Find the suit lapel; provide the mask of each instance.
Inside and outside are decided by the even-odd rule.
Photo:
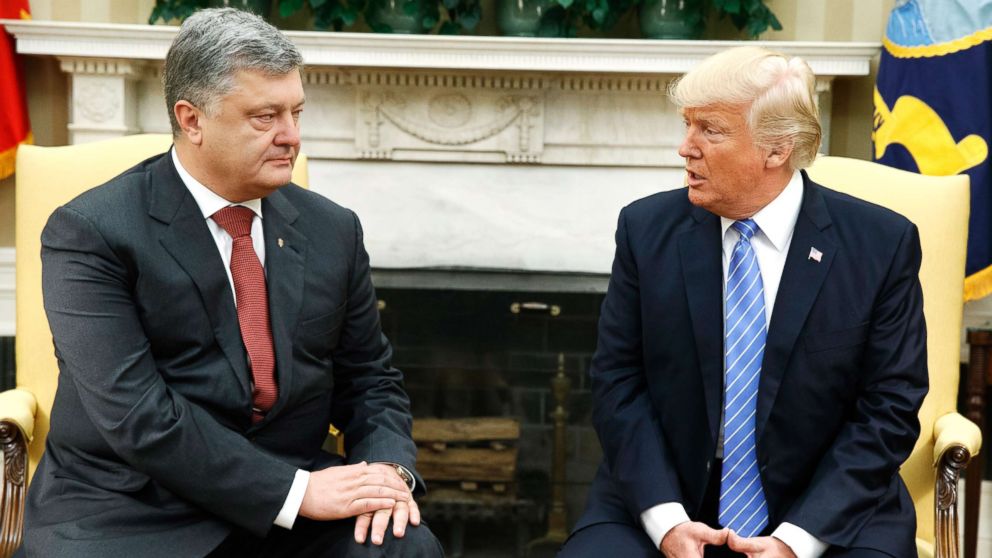
[[[288,399],[292,379],[293,353],[292,339],[301,306],[304,287],[304,275],[308,239],[293,226],[299,215],[297,210],[281,191],[276,191],[263,200],[263,226],[266,248],[266,279],[269,302],[270,320],[275,348],[278,397],[276,404],[268,414],[267,419],[277,415]]]
[[[756,439],[760,440],[775,401],[785,370],[810,310],[815,301],[837,251],[837,244],[830,229],[831,220],[819,187],[803,171],[804,191],[802,207],[796,224],[776,298],[768,333],[762,367],[756,415]],[[823,253],[819,261],[810,258],[811,247]]]
[[[171,155],[167,154],[152,169],[152,188],[149,215],[167,226],[160,240],[161,244],[191,278],[196,286],[211,323],[217,341],[228,360],[246,396],[250,397],[249,373],[246,354],[241,336],[237,314],[229,281],[215,243],[199,208],[177,174],[172,162]]]
[[[723,386],[723,319],[722,250],[720,234],[720,221],[718,217],[700,208],[693,208],[692,213],[695,224],[679,238],[680,255],[684,281],[694,337],[699,359],[711,436],[714,444],[717,440],[720,421]]]

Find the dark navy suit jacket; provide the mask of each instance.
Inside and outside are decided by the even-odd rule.
[[[789,521],[833,546],[875,548],[899,557],[915,555],[915,510],[898,472],[920,433],[917,412],[928,389],[922,292],[918,278],[921,253],[917,227],[897,213],[817,185],[803,173],[804,195],[770,322],[761,374],[756,419],[757,455],[772,527]],[[575,529],[601,522],[638,524],[641,512],[663,502],[681,502],[691,518],[697,519],[714,463],[720,423],[723,385],[723,289],[720,217],[689,203],[685,188],[640,199],[621,211],[616,236],[616,256],[600,320],[598,346],[590,370],[595,402],[593,420],[604,450],[604,460],[591,487],[587,507]],[[823,253],[819,261],[809,258],[811,247]]]

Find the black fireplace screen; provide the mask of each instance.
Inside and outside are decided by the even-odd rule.
[[[584,505],[586,491],[601,457],[601,450],[590,420],[591,402],[587,370],[596,342],[596,324],[603,295],[596,293],[553,293],[379,288],[378,292],[384,331],[395,347],[394,365],[403,371],[415,422],[420,418],[510,417],[520,424],[515,480],[512,490],[518,500],[536,503],[537,515],[529,533],[520,534],[520,526],[505,517],[473,520],[470,514],[465,516],[464,556],[514,556],[522,539],[540,537],[545,531],[551,488],[554,435],[552,380],[558,371],[560,354],[570,386],[566,402],[566,504],[569,522],[574,522]],[[449,555],[458,554],[450,546],[451,525],[427,517],[448,548]],[[488,487],[472,485],[468,488],[483,491]]]

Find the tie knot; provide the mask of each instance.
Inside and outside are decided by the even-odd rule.
[[[250,235],[252,221],[255,213],[249,208],[242,206],[230,206],[222,209],[213,214],[211,218],[221,227],[234,239]]]
[[[758,231],[758,227],[752,219],[745,219],[747,220],[735,221],[731,226],[740,234],[743,239],[748,240]]]

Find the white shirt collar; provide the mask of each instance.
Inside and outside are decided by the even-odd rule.
[[[219,210],[232,205],[240,205],[249,208],[261,219],[262,215],[261,207],[262,203],[260,198],[253,199],[238,203],[233,203],[220,196],[196,180],[182,165],[174,147],[171,150],[172,160],[179,175],[184,184],[196,202],[204,218],[207,219]]]
[[[778,196],[755,214],[752,218],[777,251],[781,252],[787,248],[797,221],[802,204],[803,192],[803,182],[800,171],[795,171],[788,184]],[[721,238],[725,237],[727,231],[736,220],[721,217]]]

